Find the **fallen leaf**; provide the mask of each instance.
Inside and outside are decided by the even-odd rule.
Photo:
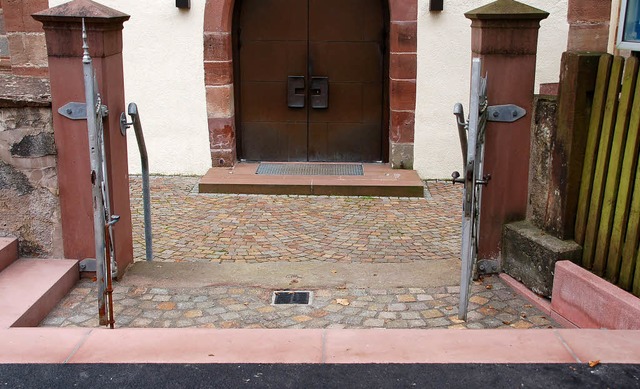
[[[242,303],[246,306],[250,303],[247,302]]]
[[[348,300],[346,299],[338,298],[337,300],[336,298],[336,303],[344,306],[348,306],[350,304]]]
[[[490,290],[494,287],[490,284],[488,285],[486,285],[485,288],[489,290]]]
[[[445,307],[445,310],[453,310],[453,307],[449,306]]]
[[[523,312],[520,314],[521,319],[522,318],[526,318],[527,316],[527,314]]]
[[[332,272],[330,273],[336,274],[337,272],[338,271],[334,269],[330,271]]]
[[[509,325],[512,323],[509,321],[503,321],[501,322],[505,325]]]
[[[216,355],[213,354],[208,354],[208,356],[212,357]]]
[[[526,304],[525,303],[524,308],[531,308],[534,307],[530,304]]]
[[[592,368],[600,364],[600,360],[592,360],[594,361],[589,361],[588,365]]]

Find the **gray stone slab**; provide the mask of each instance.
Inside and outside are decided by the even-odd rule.
[[[551,296],[552,291],[555,263],[560,260],[570,260],[576,262],[580,261],[582,254],[582,247],[573,241],[563,241],[548,234],[526,221],[505,224],[503,235],[503,270],[508,274],[522,283],[536,293],[545,296]]]

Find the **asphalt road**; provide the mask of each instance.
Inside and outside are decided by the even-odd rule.
[[[101,387],[124,388],[347,388],[573,388],[640,388],[640,365],[601,364],[592,368],[585,364],[333,364],[124,364],[0,364],[0,388],[96,388]]]

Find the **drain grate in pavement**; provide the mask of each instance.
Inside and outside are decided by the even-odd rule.
[[[273,291],[272,304],[276,305],[285,304],[299,304],[306,305],[311,304],[312,294],[310,291]]]
[[[330,163],[260,163],[256,172],[259,175],[297,175],[314,176],[318,175],[341,176],[363,176],[363,164],[347,163],[342,164]]]

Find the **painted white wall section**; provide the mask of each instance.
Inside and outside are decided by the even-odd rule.
[[[124,44],[123,51],[126,103],[134,102],[138,105],[149,157],[149,165],[151,173],[172,174],[204,174],[211,165],[205,96],[203,56],[203,38],[204,0],[193,0],[190,10],[181,10],[175,7],[175,1],[142,0],[134,1],[110,0],[97,0],[97,2],[131,15],[130,20],[124,23],[123,38]],[[127,133],[130,173],[140,173],[140,158],[132,127]],[[67,0],[49,0],[51,7],[68,2]]]
[[[98,2],[131,15],[131,19],[124,24],[124,61],[126,101],[138,103],[149,154],[151,172],[165,174],[203,174],[211,166],[208,135],[203,63],[203,34],[204,0],[194,0],[190,10],[177,10],[174,1],[140,0],[136,1],[98,0]],[[471,28],[463,13],[490,2],[489,0],[446,0],[444,12],[428,12],[428,0],[420,0],[418,14],[418,63],[415,147],[415,168],[422,178],[447,178],[453,170],[461,169],[461,154],[452,109],[455,102],[462,102],[468,111]],[[537,83],[558,82],[561,53],[566,49],[568,26],[566,20],[567,0],[520,0],[551,13],[550,17],[541,23]],[[140,161],[132,130],[128,135],[130,172],[140,172]],[[50,0],[50,7],[62,4],[67,0]],[[490,82],[496,80],[490,75]]]
[[[490,2],[485,0],[465,0],[445,1],[444,12],[428,12],[428,0],[420,0],[418,14],[418,60],[416,126],[414,149],[414,167],[422,178],[449,178],[452,171],[462,169],[462,159],[452,106],[457,102],[462,102],[465,108],[465,114],[468,114],[470,64],[471,58],[471,21],[464,17],[464,13]],[[536,84],[558,82],[560,68],[561,54],[566,50],[568,29],[567,16],[567,0],[520,0],[520,1],[550,13],[550,17],[541,22],[539,37]],[[489,75],[489,82],[499,82],[499,75]],[[532,120],[529,115],[521,120]]]

